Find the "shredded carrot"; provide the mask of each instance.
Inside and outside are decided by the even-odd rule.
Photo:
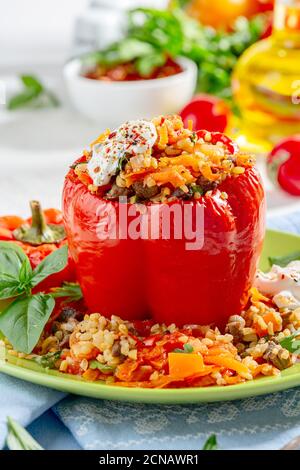
[[[198,157],[194,155],[190,155],[184,154],[180,156],[168,158],[169,157],[164,157],[160,159],[160,164],[162,163],[164,165],[159,165],[159,166],[170,165],[183,165],[183,166],[192,168],[195,172],[200,173],[199,168],[199,164],[200,162]]]
[[[249,368],[242,363],[231,357],[227,355],[221,355],[217,356],[204,356],[204,359],[205,363],[218,365],[235,371],[242,377],[249,379],[251,379],[251,374]]]
[[[210,165],[208,164],[202,164],[201,168],[201,172],[204,177],[210,181],[217,181],[220,177],[221,176],[217,173],[213,173]]]
[[[274,332],[276,332],[281,331],[282,327],[282,320],[279,314],[275,315],[277,314],[274,312],[270,311],[263,315],[263,319],[264,321],[268,326],[269,322],[271,322],[273,326]]]
[[[179,165],[165,168],[158,172],[152,173],[151,177],[159,186],[168,183],[172,184],[175,188],[183,186],[183,185],[191,183],[195,181],[195,179],[187,168],[183,166]]]
[[[253,303],[258,302],[269,302],[270,300],[269,298],[261,294],[256,287],[252,287],[250,290],[251,300]]]
[[[159,138],[157,146],[160,150],[164,150],[168,143],[168,131],[167,127],[165,123],[163,123],[158,129],[158,134]]]
[[[95,145],[102,142],[108,137],[111,132],[110,129],[106,129],[106,131],[100,134],[97,139],[96,139],[90,144],[91,148]]]

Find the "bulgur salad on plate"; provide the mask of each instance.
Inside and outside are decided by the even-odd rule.
[[[81,380],[126,388],[177,389],[241,384],[263,376],[280,376],[281,371],[291,367],[298,361],[300,329],[300,270],[299,253],[286,259],[273,259],[268,274],[257,269],[264,238],[265,195],[253,156],[242,153],[234,142],[223,134],[185,128],[179,116],[167,116],[152,119],[126,122],[117,129],[103,133],[71,167],[66,175],[63,193],[63,213],[53,209],[42,211],[39,201],[31,201],[32,216],[25,220],[16,216],[0,216],[0,332],[5,361],[12,364],[18,359],[37,364],[44,370],[56,370],[61,378],[70,376]],[[199,207],[203,216],[203,244],[190,250],[185,245],[190,240],[184,231],[180,238],[170,230],[169,237],[136,236],[130,240],[120,232],[114,237],[99,235],[98,225],[108,212],[116,228],[119,221],[111,215],[124,204],[128,212],[137,207],[146,220],[153,207],[166,208],[178,204],[180,209],[190,208],[183,221],[195,224]],[[122,228],[128,228],[132,219],[125,218]],[[170,229],[176,228],[177,218],[173,217]]]
[[[265,376],[278,376],[282,370],[289,368],[298,360],[300,350],[297,338],[300,334],[300,299],[292,294],[299,294],[300,278],[300,262],[296,261],[283,268],[274,265],[268,275],[258,271],[255,283],[264,293],[254,286],[251,290],[249,302],[246,309],[239,314],[230,316],[223,332],[213,326],[185,325],[179,328],[174,324],[166,326],[149,320],[141,321],[125,321],[115,315],[108,319],[98,313],[88,313],[82,299],[73,301],[59,296],[62,289],[54,288],[52,293],[57,294],[55,308],[37,344],[30,354],[18,352],[7,339],[3,339],[7,352],[8,360],[17,357],[36,362],[42,366],[79,377],[87,381],[101,381],[107,384],[128,387],[162,388],[202,387],[238,384]],[[76,284],[65,284],[64,288],[69,296],[80,294],[80,290]]]

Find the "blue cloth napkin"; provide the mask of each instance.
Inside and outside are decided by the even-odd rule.
[[[6,424],[7,416],[11,416],[23,425],[25,426],[32,422],[65,396],[63,393],[44,387],[36,385],[17,379],[8,376],[0,373],[0,449],[3,447],[6,435]]]
[[[56,413],[72,433],[74,437],[83,449],[87,450],[128,449],[137,449],[150,450],[156,449],[197,450],[201,449],[207,437],[213,433],[217,435],[219,446],[223,449],[279,449],[291,439],[300,434],[300,388],[278,393],[231,402],[178,406],[165,406],[122,403],[69,396],[55,407]]]
[[[125,449],[200,449],[208,435],[216,432],[221,449],[278,449],[295,436],[300,435],[300,387],[279,393],[239,401],[210,404],[182,406],[162,406],[131,404],[69,396],[62,400],[65,394],[37,386],[0,374],[0,449],[3,444],[6,432],[6,416],[10,415],[24,425],[34,422],[29,428],[36,438],[43,436],[42,443],[46,448]],[[268,217],[268,227],[280,230],[300,233],[300,212],[295,212],[282,217]],[[50,411],[40,418],[36,419],[51,407],[59,420],[55,419]]]

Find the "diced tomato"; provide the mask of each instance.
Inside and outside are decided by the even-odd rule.
[[[236,154],[239,149],[237,144],[224,134],[219,132],[210,132],[211,139],[210,142],[211,143],[215,145],[219,142],[223,143],[223,144],[231,154]],[[203,138],[205,141],[206,133],[207,135],[207,130],[200,130],[196,132],[198,138]]]

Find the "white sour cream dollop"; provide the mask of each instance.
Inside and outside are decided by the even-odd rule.
[[[143,120],[136,120],[127,122],[114,131],[101,143],[94,145],[91,159],[88,163],[88,172],[92,179],[95,186],[102,186],[109,183],[112,176],[116,174],[121,160],[126,156],[131,157],[149,152],[155,143],[157,138],[156,128],[152,122]]]
[[[292,311],[300,306],[300,261],[293,261],[284,268],[276,265],[274,265],[269,273],[264,273],[259,270],[256,275],[255,283],[254,284],[262,294],[272,296],[274,303],[280,308],[288,308]]]

